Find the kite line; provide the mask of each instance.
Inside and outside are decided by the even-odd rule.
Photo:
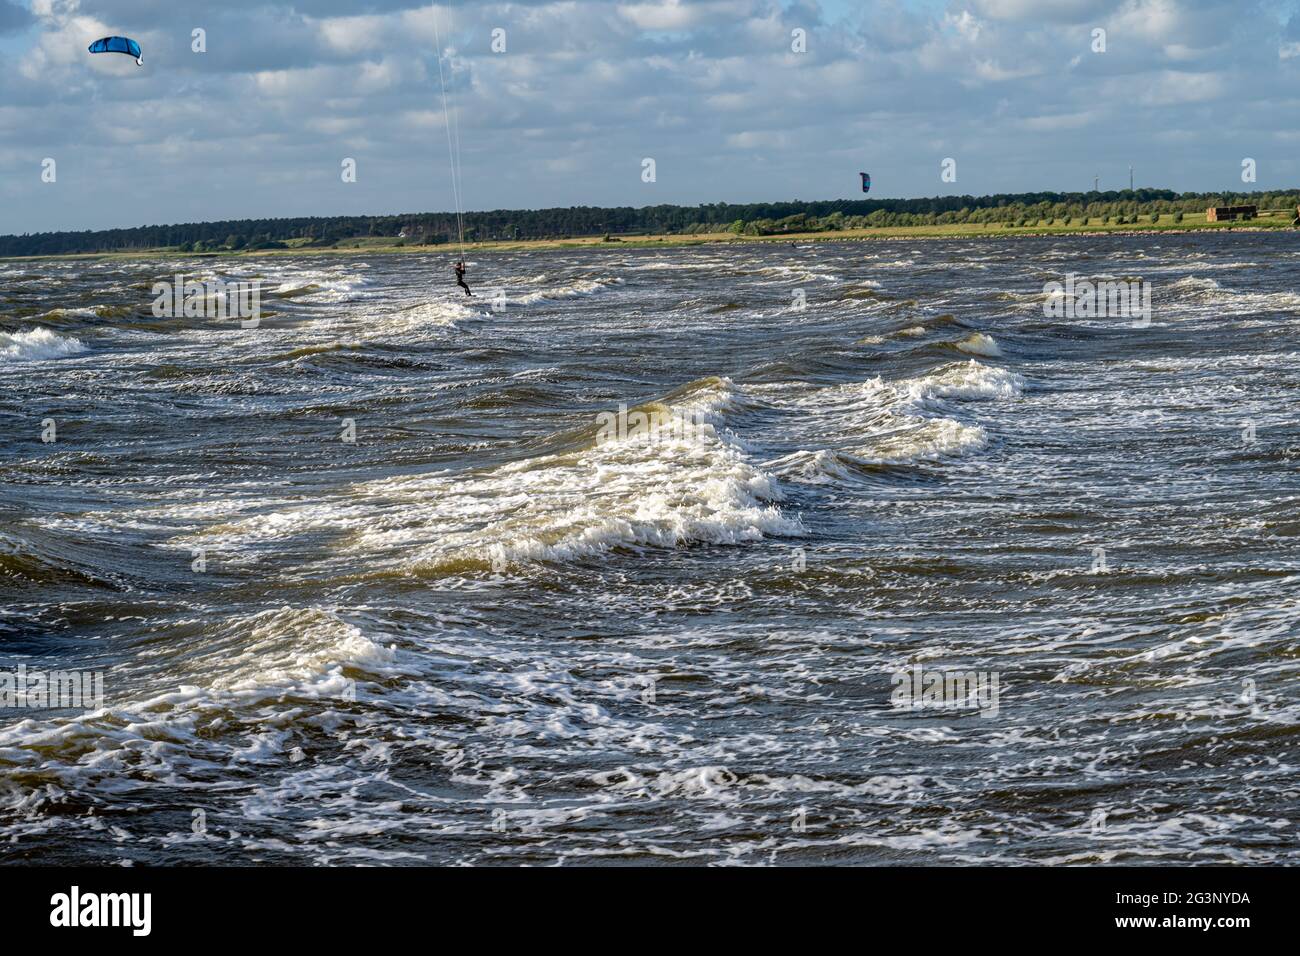
[[[455,206],[459,248],[462,262],[464,258],[464,240],[463,207],[461,195],[461,182],[459,156],[460,146],[458,123],[448,105],[447,92],[442,62],[442,51],[437,12],[433,18],[441,95],[447,139],[453,198]],[[455,142],[453,151],[453,124],[455,124]]]

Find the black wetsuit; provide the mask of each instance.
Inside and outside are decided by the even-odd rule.
[[[457,284],[464,289],[467,296],[472,296],[472,293],[464,280],[464,272],[465,270],[463,265],[457,265],[454,270],[455,272]]]

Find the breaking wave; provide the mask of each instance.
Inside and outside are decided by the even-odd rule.
[[[78,338],[60,336],[50,330],[37,327],[24,332],[10,333],[0,332],[0,359],[11,361],[37,361],[63,357],[81,353],[87,350],[85,346]]]
[[[783,515],[776,504],[785,497],[775,477],[754,464],[738,441],[723,426],[725,412],[744,404],[744,397],[730,379],[710,378],[691,383],[657,402],[602,415],[594,424],[573,435],[553,437],[553,451],[496,467],[467,473],[447,472],[390,478],[353,487],[347,498],[269,514],[260,514],[209,528],[181,544],[206,543],[234,549],[241,543],[327,531],[344,532],[339,548],[347,554],[365,555],[385,573],[466,574],[547,561],[573,561],[618,549],[669,548],[691,544],[733,545],[773,535],[802,535],[801,522]]]

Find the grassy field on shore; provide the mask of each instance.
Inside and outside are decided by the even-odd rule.
[[[1138,223],[1038,224],[966,223],[939,225],[883,227],[761,235],[737,235],[730,232],[654,235],[598,236],[555,239],[533,239],[467,242],[466,252],[520,251],[593,247],[607,248],[688,246],[723,243],[793,243],[898,239],[920,240],[1142,234],[1170,234],[1200,232],[1253,232],[1292,228],[1289,212],[1264,213],[1257,219],[1232,222],[1209,222],[1188,216],[1177,222],[1172,215],[1161,216],[1157,223],[1145,218]],[[386,236],[343,240],[332,246],[310,246],[306,240],[290,240],[286,249],[206,251],[197,253],[168,248],[12,258],[94,258],[258,256],[359,253],[457,253],[457,245],[405,243]]]

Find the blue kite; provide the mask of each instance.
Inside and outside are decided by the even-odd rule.
[[[139,44],[133,39],[117,36],[113,36],[97,40],[90,45],[88,49],[91,54],[104,53],[121,53],[134,57],[138,65],[142,65],[142,52]]]
[[[859,172],[862,182],[862,193],[868,193],[871,185],[871,179],[869,174],[865,172]]]

